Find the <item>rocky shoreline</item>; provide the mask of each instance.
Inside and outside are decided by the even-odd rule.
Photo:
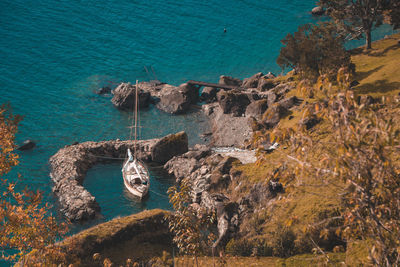
[[[285,94],[294,88],[293,82],[289,80],[282,81],[271,73],[264,74],[260,72],[244,80],[222,75],[217,84],[209,84],[213,87],[201,85],[206,83],[192,81],[176,86],[156,81],[139,83],[139,106],[144,108],[153,103],[158,109],[171,114],[183,114],[189,111],[191,106],[200,104],[204,113],[208,116],[212,127],[212,146],[246,147],[246,142],[251,139],[254,129],[254,120],[260,121],[271,128],[275,126],[288,110],[302,101],[295,98],[285,99]],[[136,86],[129,83],[122,83],[112,91],[113,97],[111,101],[116,108],[123,110],[132,110],[135,97],[135,90]],[[262,118],[266,110],[270,111],[272,119],[268,121]],[[221,84],[221,88],[216,87]]]
[[[287,98],[287,94],[295,87],[290,75],[283,80],[272,74],[258,73],[243,80],[227,76],[221,76],[219,82],[208,87],[201,88],[204,83],[199,82],[195,85],[188,82],[177,87],[159,82],[141,82],[139,94],[140,107],[146,107],[151,104],[168,113],[175,114],[185,114],[193,104],[201,104],[201,110],[209,119],[211,126],[211,145],[196,145],[188,150],[186,134],[180,133],[175,136],[138,142],[139,157],[146,162],[152,161],[163,165],[166,171],[175,177],[177,184],[185,178],[189,178],[192,186],[193,205],[197,205],[217,212],[219,238],[214,247],[225,245],[232,235],[237,232],[244,217],[258,207],[260,200],[272,199],[285,188],[280,184],[271,180],[268,185],[256,184],[246,189],[250,194],[237,198],[233,197],[232,192],[251,185],[241,184],[241,173],[232,166],[256,162],[255,151],[248,150],[251,146],[250,142],[255,131],[274,128],[280,120],[288,116],[293,108],[297,107],[302,101],[294,96]],[[65,147],[50,159],[52,169],[51,176],[55,183],[54,190],[60,201],[63,211],[67,217],[74,221],[79,221],[92,218],[101,210],[92,195],[82,187],[82,182],[87,171],[90,167],[108,157],[123,157],[127,148],[133,146],[133,141],[106,141],[104,142],[89,142]],[[135,86],[128,83],[121,83],[113,92],[112,104],[122,110],[131,110],[135,101]],[[272,143],[264,143],[263,147],[270,147]]]
[[[92,142],[88,142],[67,146],[61,149],[54,155],[50,159],[51,172],[50,175],[54,183],[53,191],[58,198],[62,211],[69,220],[74,221],[80,221],[92,219],[100,212],[100,207],[93,196],[82,186],[83,181],[88,170],[97,163],[106,162],[113,158],[124,158],[128,148],[134,149],[134,141],[110,140],[112,141]],[[188,150],[188,139],[186,133],[182,132],[175,134],[166,136],[160,139],[142,140],[137,143],[138,158],[146,162],[154,162],[162,164],[174,156],[184,153]]]

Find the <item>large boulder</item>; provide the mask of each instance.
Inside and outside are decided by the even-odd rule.
[[[258,82],[257,90],[262,92],[267,91],[275,87],[277,84],[274,80],[265,76],[264,76],[260,78]]]
[[[284,108],[289,109],[300,104],[303,100],[300,99],[295,96],[291,96],[293,97],[285,98],[279,101],[279,104],[284,107]]]
[[[299,121],[300,126],[303,127],[308,130],[312,128],[316,125],[322,120],[315,115],[310,115]]]
[[[279,84],[271,90],[279,97],[279,98],[284,96],[285,95],[294,88],[294,87],[292,83],[283,83]]]
[[[263,123],[266,128],[269,129],[274,127],[278,124],[281,119],[287,115],[288,111],[288,109],[278,103],[268,109],[266,113],[265,112],[263,120],[264,119]]]
[[[111,100],[115,107],[122,110],[130,110],[134,109],[135,105],[136,93],[136,85],[132,85],[129,83],[122,83],[112,92],[114,96],[113,96],[112,100]],[[149,106],[150,100],[150,93],[141,89],[140,89],[138,93],[139,98],[138,105],[139,103],[139,108],[144,108]]]
[[[211,103],[216,101],[217,100],[216,96],[217,96],[218,89],[214,87],[204,87],[201,94],[201,100],[207,103]]]
[[[151,153],[151,157],[152,161],[157,163],[164,164],[173,157],[188,152],[188,135],[184,132],[179,132],[179,133],[167,135],[167,136],[159,140],[152,148]]]
[[[175,177],[177,182],[179,182],[186,177],[189,177],[196,169],[200,168],[201,164],[199,160],[208,156],[211,154],[211,150],[207,146],[196,145],[194,149],[183,154],[178,156],[175,156],[171,159],[164,165],[164,169],[168,171],[169,174],[173,174]]]
[[[239,91],[235,90],[227,91],[222,90],[217,94],[217,98],[220,106],[221,107],[224,114],[231,114],[236,117],[243,116],[241,115],[245,113],[246,108],[250,103],[250,101],[247,95]]]
[[[259,81],[263,74],[262,72],[259,72],[248,78],[244,79],[242,86],[244,88],[257,88],[258,86]]]
[[[259,118],[264,114],[268,107],[268,99],[263,99],[253,102],[247,106],[245,115],[247,116],[245,117],[252,117]]]
[[[160,101],[157,105],[158,108],[168,113],[175,114],[181,114],[186,112],[190,107],[190,105],[195,103],[198,99],[198,87],[186,83],[179,86],[180,87],[168,86],[164,86],[160,93]]]
[[[234,78],[229,76],[221,75],[219,80],[219,84],[222,84],[231,86],[235,86],[240,87],[242,85],[242,81],[240,79]]]

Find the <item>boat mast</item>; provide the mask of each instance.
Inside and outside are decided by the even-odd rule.
[[[135,97],[135,133],[134,131],[135,136],[134,143],[134,158],[136,161],[137,155],[137,129],[138,111],[138,80],[136,80]]]

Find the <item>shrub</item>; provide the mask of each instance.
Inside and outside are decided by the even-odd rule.
[[[295,69],[299,72],[302,77],[308,78],[314,80],[321,74],[326,74],[331,78],[335,77],[338,70],[342,67],[349,68],[351,63],[349,54],[344,47],[344,38],[338,34],[335,25],[328,23],[324,23],[316,25],[310,24],[303,25],[298,28],[298,31],[293,34],[288,34],[281,42],[285,46],[281,48],[277,63],[284,69],[288,67]]]

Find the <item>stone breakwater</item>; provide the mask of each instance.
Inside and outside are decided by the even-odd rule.
[[[72,221],[81,221],[94,218],[100,211],[100,207],[93,196],[82,186],[83,181],[88,170],[97,163],[105,162],[111,158],[124,158],[128,148],[134,149],[134,141],[110,140],[112,141],[91,142],[91,141],[73,145],[67,146],[61,149],[54,155],[50,159],[51,171],[50,175],[54,183],[53,191],[58,198],[61,207],[61,211]],[[179,155],[188,151],[188,138],[185,132],[168,135],[160,139],[154,139],[138,141],[137,146],[138,158],[146,162],[153,162],[163,164],[173,157]]]

